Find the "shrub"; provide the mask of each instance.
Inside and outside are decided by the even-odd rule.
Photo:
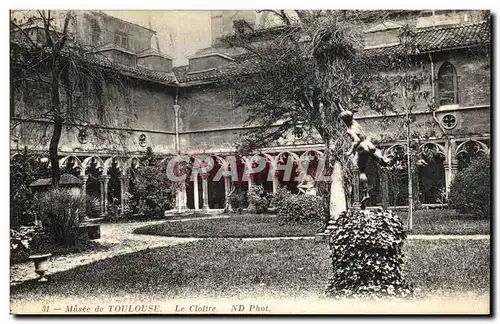
[[[403,229],[403,225],[398,216],[390,211],[365,211],[356,210],[342,213],[332,227],[330,239],[330,244],[332,263],[332,274],[327,287],[327,296],[339,298],[351,297],[360,298],[387,297],[399,298],[413,295],[412,287],[406,283],[403,277],[403,256],[402,249],[406,234]]]
[[[270,206],[276,208],[280,208],[278,207],[282,204],[282,200],[288,197],[292,193],[285,187],[279,187],[275,193],[274,193],[272,198],[271,201]],[[276,210],[277,212],[279,211],[277,210]]]
[[[243,190],[239,189],[235,189],[229,196],[229,200],[233,211],[237,211],[241,214],[244,208],[248,207],[248,199],[247,192]]]
[[[40,253],[48,241],[47,232],[39,227],[31,226],[22,226],[18,229],[10,229],[10,259],[12,263],[16,263],[26,261],[28,257],[32,254]]]
[[[13,227],[33,225],[35,217],[35,209],[33,205],[33,201],[34,195],[32,190],[29,186],[32,182],[43,176],[44,164],[40,162],[40,156],[25,151],[23,154],[17,155],[11,160],[10,169],[10,192],[10,226]]]
[[[43,193],[36,197],[36,201],[37,211],[44,227],[47,231],[54,242],[63,245],[75,245],[79,238],[79,230],[78,226],[85,216],[86,196],[81,193],[71,189],[53,189],[47,192]]]
[[[271,202],[272,196],[271,194],[265,191],[262,185],[253,185],[248,192],[248,203],[255,208],[255,213],[259,214],[267,212]]]
[[[485,218],[489,218],[491,213],[491,184],[490,161],[488,157],[484,156],[480,156],[472,161],[469,166],[456,174],[450,186],[450,197],[449,201],[450,207],[455,209],[462,213],[472,214],[479,217]]]
[[[273,203],[277,213],[280,224],[309,224],[311,223],[322,224],[328,211],[325,208],[322,197],[307,195],[295,195],[286,190],[279,190],[276,194]]]

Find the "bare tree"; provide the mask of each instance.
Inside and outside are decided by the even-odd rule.
[[[11,25],[10,51],[11,65],[11,97],[18,90],[29,91],[30,104],[26,106],[22,119],[11,118],[11,129],[26,121],[35,121],[46,122],[50,127],[51,135],[49,147],[49,155],[51,166],[52,184],[57,188],[60,176],[58,150],[61,137],[65,128],[91,132],[100,140],[110,140],[123,143],[123,136],[120,132],[109,129],[113,124],[116,116],[104,109],[104,92],[107,84],[114,84],[118,91],[126,93],[126,85],[118,67],[96,51],[96,47],[77,38],[75,14],[71,11],[38,11],[11,12],[10,27]]]

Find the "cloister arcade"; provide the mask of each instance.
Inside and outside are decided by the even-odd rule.
[[[285,186],[293,192],[298,192],[297,187],[302,175],[309,174],[315,178],[323,172],[324,166],[321,158],[324,154],[322,150],[310,149],[306,150],[284,151],[277,153],[258,153],[253,156],[191,155],[188,160],[191,165],[196,165],[195,161],[201,162],[199,166],[191,168],[186,184],[177,191],[175,211],[224,209],[226,196],[234,189],[247,190],[255,184],[262,185],[267,192],[276,192],[280,186]],[[428,165],[415,168],[413,173],[420,202],[424,204],[440,204],[447,193],[454,174],[465,167],[473,157],[482,154],[490,155],[488,139],[477,140],[473,139],[458,139],[448,142],[427,142],[414,147],[417,157],[425,160]],[[83,192],[98,195],[101,216],[106,215],[111,200],[118,201],[122,211],[126,205],[129,186],[129,177],[132,169],[141,167],[140,159],[136,157],[127,158],[120,156],[95,156],[80,157],[73,155],[68,155],[60,159],[59,163],[61,170],[78,176],[82,181]],[[384,170],[370,160],[367,171],[371,199],[368,205],[405,206],[407,202],[408,185],[407,168],[403,167],[399,170]],[[359,171],[353,168],[353,185],[350,203],[355,206],[359,202],[360,194],[358,177]],[[406,155],[406,147],[403,143],[381,148],[385,156]],[[168,165],[176,156],[161,159],[160,164]]]

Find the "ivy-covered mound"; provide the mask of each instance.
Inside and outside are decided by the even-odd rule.
[[[333,274],[328,283],[326,292],[329,297],[342,298],[350,297],[357,298],[400,298],[409,297],[414,294],[412,287],[403,280],[403,256],[402,249],[406,234],[403,229],[403,225],[398,216],[390,211],[365,211],[355,210],[342,213],[336,221],[330,235],[330,246],[333,269]]]

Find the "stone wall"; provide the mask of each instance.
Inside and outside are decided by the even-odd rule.
[[[146,151],[146,146],[151,146],[155,153],[169,154],[175,151],[175,120],[172,90],[164,86],[137,80],[129,80],[120,85],[110,82],[106,85],[104,99],[101,103],[89,98],[88,107],[89,116],[87,120],[90,124],[95,123],[101,126],[112,127],[108,133],[101,130],[88,132],[88,140],[86,144],[79,143],[77,129],[64,127],[60,143],[60,152],[103,153],[112,151],[119,152],[127,152],[133,154],[141,154]],[[13,107],[14,121],[21,124],[11,132],[11,149],[22,149],[26,145],[29,149],[40,150],[48,150],[48,144],[52,133],[50,124],[42,121],[35,122],[22,119],[29,117],[34,105],[38,105],[42,103],[31,102],[31,106],[26,104],[26,91],[22,89],[14,93]],[[139,134],[146,134],[146,145],[139,145]],[[121,134],[123,138],[117,135]]]

